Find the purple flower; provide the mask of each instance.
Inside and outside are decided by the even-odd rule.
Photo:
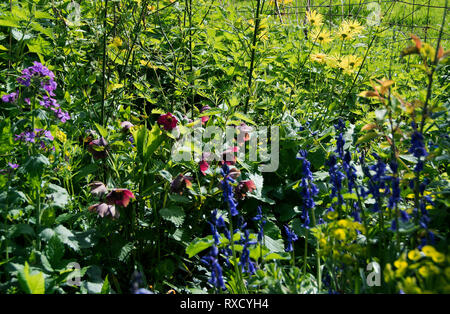
[[[14,163],[8,162],[8,164],[12,169],[16,169],[20,166],[19,165]]]
[[[409,150],[409,152],[413,154],[413,156],[417,158],[419,160],[418,161],[414,170],[415,172],[419,172],[423,170],[423,160],[420,158],[428,155],[428,154],[425,147],[423,135],[416,128],[412,135],[411,140],[411,146]]]
[[[290,252],[293,251],[293,241],[294,243],[297,239],[298,241],[298,236],[290,229],[286,226],[284,226],[285,231],[287,238],[287,246],[285,249],[286,252]]]
[[[224,163],[221,169],[221,174],[222,172],[223,179],[221,183],[223,194],[224,201],[228,203],[231,216],[235,216],[238,215],[237,206],[238,204],[234,197],[233,188],[231,184],[235,182],[235,180],[228,174],[230,174],[230,170],[227,164],[225,163]]]
[[[12,103],[16,101],[18,96],[18,92],[12,92],[14,93],[3,95],[2,97],[2,101],[6,103]]]
[[[299,150],[300,156],[296,158],[302,161],[302,179],[300,185],[301,189],[302,187],[301,193],[303,205],[302,217],[304,221],[303,227],[309,228],[310,219],[309,218],[309,210],[315,207],[315,203],[314,198],[318,193],[319,191],[317,187],[313,182],[313,176],[310,168],[311,166],[310,162],[307,159],[307,152],[304,150]]]

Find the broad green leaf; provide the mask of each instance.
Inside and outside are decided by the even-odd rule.
[[[202,251],[212,246],[214,242],[212,238],[212,236],[209,236],[205,238],[197,238],[192,241],[186,249],[186,253],[188,254],[189,258],[191,258]]]
[[[45,292],[45,285],[44,274],[41,272],[31,275],[29,266],[27,262],[25,262],[25,264],[23,268],[19,273],[19,281],[22,287],[26,293],[31,294],[44,294]]]

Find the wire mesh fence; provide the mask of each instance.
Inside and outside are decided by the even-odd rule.
[[[301,24],[305,22],[305,14],[309,11],[315,10],[323,15],[326,23],[330,25],[334,24],[338,24],[341,20],[350,18],[360,20],[369,19],[373,20],[379,19],[379,25],[388,29],[395,29],[403,36],[397,36],[397,41],[409,40],[412,32],[427,41],[437,40],[440,35],[442,41],[450,41],[450,35],[449,23],[445,24],[441,33],[441,23],[444,12],[450,9],[444,0],[331,0],[266,0],[265,14],[269,16],[278,16],[280,20],[285,22],[289,21]]]

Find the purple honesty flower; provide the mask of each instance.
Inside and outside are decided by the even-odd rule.
[[[17,80],[18,83],[23,86],[28,87],[35,82],[39,82],[39,86],[49,93],[49,95],[54,96],[53,92],[56,88],[57,84],[54,80],[55,77],[53,72],[39,62],[34,62],[33,66],[26,68],[22,71],[22,75]]]
[[[1,99],[2,99],[3,102],[8,103],[12,103],[16,101],[18,97],[18,92],[14,92],[10,94],[3,95]]]
[[[12,169],[16,169],[20,166],[19,165],[14,163],[8,162],[8,164]]]

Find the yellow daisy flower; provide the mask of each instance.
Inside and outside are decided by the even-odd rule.
[[[311,61],[319,63],[321,63],[321,64],[326,62],[326,59],[327,55],[322,53],[317,53],[319,54],[312,54],[310,57]]]
[[[345,41],[352,40],[355,34],[353,31],[346,26],[341,25],[338,30],[336,34],[337,36],[340,40]]]
[[[352,74],[359,68],[362,63],[362,58],[354,56],[354,55],[343,56],[340,66],[343,70],[345,74]]]
[[[326,62],[327,66],[331,67],[332,68],[339,68],[342,61],[343,60],[341,56],[335,55],[330,55],[326,58]]]
[[[331,34],[328,32],[324,30],[320,31],[319,29],[313,29],[310,33],[310,37],[311,41],[317,42],[321,44],[326,44],[332,41]]]
[[[341,240],[345,240],[346,238],[346,234],[344,229],[340,228],[339,228],[335,230],[334,231],[334,235],[336,239]]]
[[[348,29],[355,34],[357,34],[361,33],[364,28],[358,21],[354,20],[344,20],[341,25],[343,27]]]
[[[313,11],[306,12],[306,18],[309,24],[313,26],[318,27],[322,25],[323,23],[323,16],[315,10]]]

